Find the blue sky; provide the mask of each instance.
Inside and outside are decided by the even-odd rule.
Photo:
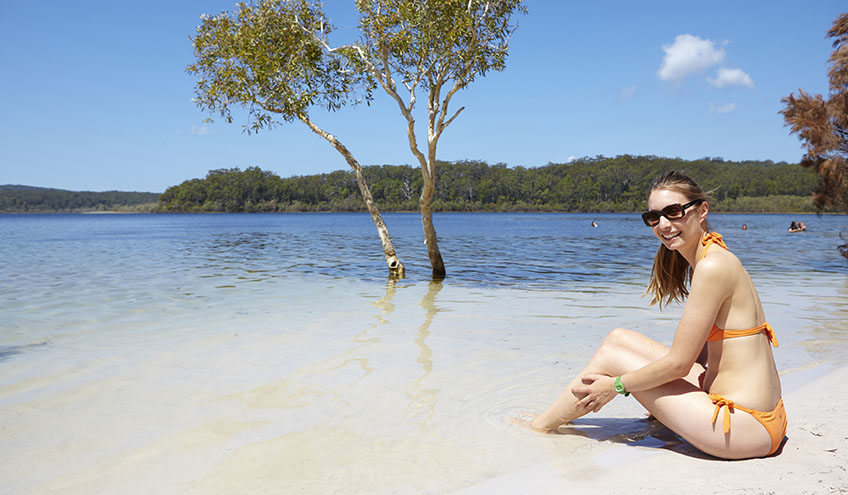
[[[514,166],[534,167],[585,156],[652,155],[697,159],[705,156],[797,162],[803,152],[799,140],[783,126],[780,99],[801,88],[811,93],[827,93],[826,61],[833,47],[825,34],[837,16],[848,9],[843,0],[784,1],[642,2],[625,1],[587,2],[531,0],[512,41],[507,70],[488,74],[454,97],[453,108],[467,108],[445,132],[438,147],[440,160],[477,159]],[[297,122],[252,135],[241,132],[244,121],[204,123],[207,116],[192,103],[194,78],[183,70],[193,59],[190,40],[201,14],[233,9],[234,1],[196,0],[132,2],[0,1],[0,93],[5,96],[0,116],[0,184],[22,184],[76,190],[130,190],[158,192],[212,169],[257,166],[285,177],[348,169],[344,160],[328,143]],[[313,110],[312,119],[342,140],[362,164],[412,164],[403,122],[395,103],[379,92],[375,103],[334,113]],[[357,17],[352,1],[326,0],[324,9],[339,28],[340,39],[353,36]]]

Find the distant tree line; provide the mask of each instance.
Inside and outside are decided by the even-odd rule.
[[[813,172],[785,162],[757,161],[734,162],[710,157],[693,161],[674,158],[623,155],[613,158],[601,156],[534,168],[517,167],[509,168],[502,164],[490,165],[481,161],[438,162],[436,168],[438,186],[433,206],[436,211],[552,211],[575,212],[632,212],[644,208],[645,195],[651,180],[662,172],[673,169],[683,169],[697,180],[704,189],[714,191],[714,210],[741,212],[815,212],[810,193],[817,187],[818,179]],[[237,168],[213,170],[204,178],[191,179],[169,188],[160,196],[157,212],[257,212],[366,211],[353,173],[349,171],[285,178],[252,166],[243,171]],[[419,169],[408,166],[383,165],[362,167],[375,201],[383,211],[415,211],[423,183]]]
[[[0,189],[0,213],[76,212],[116,211],[127,212],[150,212],[154,210],[159,199],[159,193],[110,191],[104,192],[84,192],[16,185],[2,185]]]
[[[438,162],[436,168],[438,187],[434,204],[437,211],[501,211],[632,212],[644,208],[644,199],[650,180],[661,172],[674,168],[686,170],[707,190],[714,190],[717,211],[752,212],[815,212],[810,196],[819,183],[816,174],[797,165],[767,161],[732,162],[710,157],[692,161],[652,156],[623,155],[613,158],[601,156],[534,168],[517,167],[509,168],[502,164],[490,165],[481,161]],[[24,186],[0,185],[0,212],[86,212],[95,211],[156,212],[255,212],[366,211],[352,171],[339,171],[323,174],[282,178],[272,172],[252,167],[242,170],[237,168],[213,170],[204,178],[195,178],[169,188],[162,194],[142,192],[82,192]],[[381,209],[388,211],[415,211],[422,184],[420,169],[409,166],[382,165],[363,168],[375,200]]]

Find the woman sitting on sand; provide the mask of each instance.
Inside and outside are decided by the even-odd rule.
[[[548,409],[533,419],[530,425],[535,430],[548,432],[590,412],[597,412],[617,395],[632,395],[656,418],[701,451],[720,458],[737,459],[770,455],[779,448],[786,432],[786,418],[781,396],[781,385],[772,354],[772,345],[778,345],[771,327],[767,324],[759,297],[748,274],[737,257],[728,250],[718,234],[710,232],[707,222],[710,198],[689,177],[679,172],[670,172],[652,182],[648,198],[649,210],[641,215],[661,243],[656,256],[648,289],[652,296],[652,304],[688,298],[670,348],[632,330],[615,329],[608,335],[587,365]]]

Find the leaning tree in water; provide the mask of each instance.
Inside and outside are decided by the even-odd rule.
[[[820,211],[827,207],[848,212],[848,12],[837,17],[827,34],[833,41],[834,49],[829,59],[829,94],[826,99],[821,94],[811,95],[800,89],[797,98],[794,93],[782,99],[785,107],[781,112],[792,133],[796,133],[804,144],[806,151],[801,160],[801,165],[814,170],[820,178],[819,185],[813,196],[813,202]],[[848,258],[848,243],[839,247],[842,254]]]
[[[235,11],[212,16],[203,15],[192,40],[196,61],[186,67],[188,73],[199,76],[195,86],[196,104],[203,110],[219,114],[232,123],[231,107],[240,106],[247,110],[250,121],[245,126],[246,132],[253,132],[285,122],[299,120],[324,139],[340,153],[353,170],[364,201],[376,226],[383,247],[385,260],[392,278],[404,277],[404,266],[397,257],[387,228],[369,190],[360,165],[346,146],[336,137],[314,122],[309,112],[314,107],[335,111],[343,106],[371,100],[373,90],[376,86],[369,71],[363,70],[358,57],[352,57],[349,50],[325,51],[323,45],[333,28],[326,20],[319,4],[309,1],[264,0],[254,4],[239,3]]]
[[[359,26],[362,37],[359,42],[334,48],[323,38],[319,38],[327,54],[344,53],[358,62],[360,67],[396,102],[406,126],[409,148],[421,168],[423,183],[419,204],[427,249],[434,279],[444,278],[446,272],[432,217],[432,204],[436,187],[437,146],[442,133],[463,112],[464,106],[451,113],[450,105],[456,93],[490,71],[501,71],[505,68],[510,36],[517,27],[514,17],[527,11],[521,0],[357,0],[356,5],[360,15]],[[416,129],[418,96],[423,96],[426,104],[426,139],[419,139]],[[311,35],[318,37],[319,32],[311,29]],[[304,31],[309,31],[308,25],[304,23]]]
[[[512,17],[527,10],[520,0],[357,0],[361,41],[333,48],[329,40],[331,28],[318,0],[262,0],[255,4],[240,4],[237,13],[205,17],[194,40],[197,62],[188,67],[189,72],[202,75],[197,84],[198,103],[203,109],[218,111],[230,121],[229,106],[237,103],[247,107],[253,120],[251,129],[272,126],[276,115],[287,121],[299,119],[337,148],[354,170],[381,237],[390,269],[396,263],[403,272],[383,223],[362,178],[359,165],[337,139],[314,124],[306,111],[315,104],[332,110],[360,100],[355,89],[368,101],[378,85],[396,102],[406,125],[409,148],[421,167],[423,184],[419,202],[426,243],[434,279],[444,278],[446,272],[432,219],[432,206],[436,185],[437,144],[443,132],[465,108],[449,112],[453,95],[487,72],[504,70],[511,35],[517,26]],[[416,103],[421,92],[426,98],[426,149],[422,151],[416,131]]]

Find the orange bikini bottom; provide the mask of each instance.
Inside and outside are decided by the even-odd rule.
[[[736,405],[731,400],[724,398],[717,394],[709,394],[710,400],[716,405],[712,419],[714,424],[719,412],[722,407],[725,409],[723,423],[725,434],[729,433],[730,427],[730,414],[734,409],[738,409],[748,413],[752,416],[765,427],[771,438],[772,442],[772,446],[768,454],[770,455],[776,452],[785,436],[787,428],[787,419],[782,398],[780,398],[773,411],[766,412],[749,409]]]

